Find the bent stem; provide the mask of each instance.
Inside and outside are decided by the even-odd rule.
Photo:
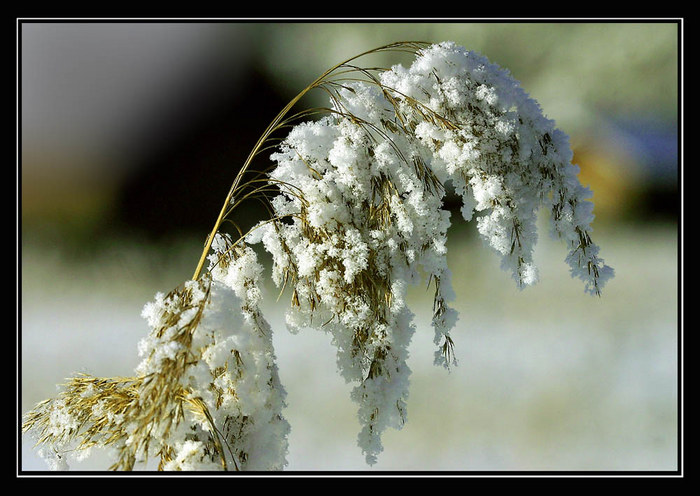
[[[237,191],[244,176],[253,160],[273,133],[279,129],[282,124],[286,125],[285,117],[291,110],[309,91],[322,85],[330,75],[342,67],[349,67],[349,71],[359,71],[366,74],[366,70],[348,65],[352,61],[370,54],[390,50],[414,53],[422,48],[429,46],[429,42],[413,41],[405,41],[393,43],[367,51],[352,57],[332,67],[326,71],[292,99],[277,115],[269,125],[259,139],[236,176],[223,204],[215,223],[208,237],[194,273],[192,279],[197,280],[201,276],[204,265],[213,243],[215,236],[226,216],[228,208]]]

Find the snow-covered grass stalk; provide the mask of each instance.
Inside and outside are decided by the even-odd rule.
[[[235,179],[209,237],[192,279],[167,295],[158,294],[143,310],[152,332],[139,344],[142,360],[133,377],[105,379],[83,376],[72,378],[58,397],[43,402],[25,416],[23,428],[35,433],[44,452],[55,465],[63,464],[68,454],[80,454],[95,446],[116,447],[115,469],[129,469],[154,456],[163,470],[281,470],[286,464],[288,425],[283,416],[285,393],[278,377],[270,327],[259,309],[262,270],[252,246],[259,244],[272,256],[272,280],[291,299],[286,322],[292,331],[309,326],[329,333],[336,347],[339,373],[355,386],[352,392],[362,426],[357,442],[371,465],[382,450],[381,433],[389,427],[400,429],[405,422],[409,386],[408,347],[415,329],[405,295],[410,284],[434,284],[433,319],[436,365],[451,367],[455,362],[451,332],[458,317],[449,304],[454,298],[446,258],[450,212],[443,207],[446,184],[451,183],[463,202],[461,213],[468,222],[476,216],[477,229],[521,289],[538,281],[532,253],[537,240],[536,220],[540,207],[551,211],[551,232],[565,242],[571,275],[583,280],[586,291],[597,296],[613,272],[600,258],[590,235],[593,217],[589,191],[579,183],[567,136],[556,128],[507,71],[453,43],[401,42],[372,50],[329,69],[287,105],[265,131]],[[266,217],[248,231],[224,230],[242,202],[256,199],[266,207]],[[410,67],[368,68],[356,64],[357,59],[373,52],[409,51],[416,56]],[[313,88],[327,92],[330,106],[292,112],[300,99]],[[253,159],[272,149],[270,167],[253,170]]]

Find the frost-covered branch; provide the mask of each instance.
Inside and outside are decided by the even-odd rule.
[[[270,328],[259,310],[262,269],[251,246],[258,244],[272,256],[272,280],[291,295],[286,324],[292,331],[308,327],[328,332],[336,348],[339,373],[354,386],[352,393],[362,426],[358,441],[370,465],[382,450],[381,433],[389,427],[400,429],[406,421],[409,384],[408,350],[415,328],[406,297],[408,287],[428,280],[434,287],[433,316],[435,363],[448,368],[455,363],[452,332],[458,318],[450,303],[455,297],[446,260],[450,212],[444,208],[445,186],[450,182],[462,200],[462,217],[476,221],[477,229],[521,289],[538,281],[533,259],[539,208],[550,211],[552,233],[566,243],[571,275],[583,280],[585,291],[597,295],[614,272],[598,256],[598,248],[591,239],[592,205],[589,191],[580,185],[567,138],[506,72],[483,57],[449,42],[436,44],[397,43],[377,50],[409,50],[416,58],[410,67],[366,68],[356,65],[357,56],[329,70],[293,99],[268,127],[233,183],[191,280],[167,296],[159,295],[143,311],[153,331],[140,347],[144,359],[134,378],[119,380],[76,378],[58,398],[41,404],[25,418],[25,429],[39,433],[39,442],[57,454],[66,453],[71,442],[81,449],[97,445],[117,445],[119,456],[114,468],[131,470],[136,462],[157,455],[160,468],[186,470],[278,470],[285,466],[288,426],[283,417],[284,391],[277,375]],[[221,228],[242,201],[254,198],[264,201],[269,215],[249,231],[232,237]],[[322,89],[329,97],[329,108],[291,113],[292,109],[310,89]],[[251,169],[252,159],[275,144],[271,167],[258,171]],[[279,144],[272,136],[289,128]]]

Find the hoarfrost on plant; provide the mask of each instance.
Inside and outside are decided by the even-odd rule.
[[[450,304],[455,298],[446,257],[450,212],[443,206],[448,183],[462,200],[460,212],[466,221],[475,221],[477,231],[521,289],[536,282],[539,274],[533,259],[539,209],[550,210],[551,233],[565,242],[571,275],[583,281],[585,291],[597,295],[613,274],[591,239],[592,206],[590,191],[579,183],[567,136],[558,130],[507,71],[450,41],[434,45],[412,45],[417,57],[410,66],[377,71],[343,64],[337,81],[332,70],[317,82],[331,97],[326,114],[316,120],[279,126],[292,128],[271,156],[272,168],[252,187],[262,191],[272,216],[236,239],[220,230],[220,216],[207,244],[195,277],[167,295],[159,292],[141,313],[152,331],[137,347],[142,360],[133,379],[77,378],[59,399],[38,405],[26,425],[41,431],[54,448],[44,450],[55,468],[66,467],[65,454],[83,426],[89,426],[79,447],[82,451],[106,439],[119,447],[116,468],[131,469],[139,458],[159,457],[164,470],[281,470],[286,464],[288,425],[282,414],[286,395],[278,376],[270,326],[260,311],[263,268],[252,245],[260,244],[272,256],[272,281],[292,294],[286,321],[290,331],[309,326],[330,334],[340,375],[353,384],[352,395],[362,427],[357,441],[370,465],[382,450],[381,435],[388,428],[400,429],[406,421],[410,371],[406,360],[415,325],[406,297],[408,286],[428,281],[434,288],[432,323],[436,364],[449,368],[456,363],[452,335],[459,316]],[[245,190],[232,188],[224,207],[234,209]],[[209,259],[208,272],[199,278],[205,255]]]

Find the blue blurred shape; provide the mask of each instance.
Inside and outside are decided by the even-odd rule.
[[[649,180],[667,183],[677,181],[679,168],[679,135],[677,122],[653,117],[645,117],[636,116],[624,118],[612,118],[611,123],[615,134],[613,138],[617,143],[622,145],[637,163]]]

